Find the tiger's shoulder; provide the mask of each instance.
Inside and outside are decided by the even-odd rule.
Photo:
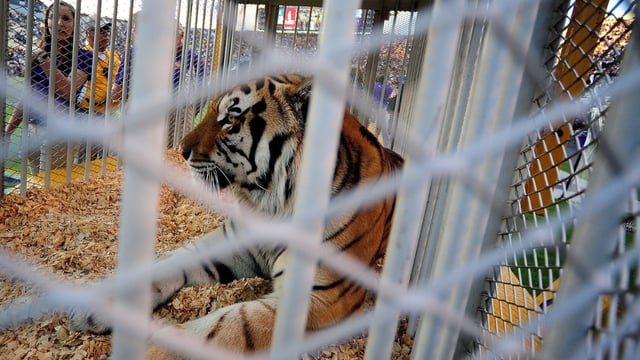
[[[365,126],[361,122],[358,118],[349,111],[345,111],[341,137],[341,147],[346,148],[341,150],[344,154],[342,161],[352,162],[351,166],[357,166],[364,169],[365,173],[378,174],[387,174],[400,169],[403,165],[404,161],[401,155],[389,148],[385,147],[373,133]],[[351,149],[346,152],[345,149]]]

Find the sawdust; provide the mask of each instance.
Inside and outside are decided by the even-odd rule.
[[[122,178],[122,172],[111,172],[106,175],[50,189],[30,189],[26,196],[10,195],[0,199],[0,246],[20,258],[64,279],[83,282],[103,278],[115,269],[117,254]],[[0,331],[0,359],[106,359],[111,349],[111,337],[107,335],[96,335],[72,331],[64,317],[52,315],[43,319]],[[182,289],[172,301],[156,311],[154,315],[170,322],[179,323],[199,317],[215,309],[237,302],[255,299],[270,291],[270,283],[261,278],[239,280],[225,285],[220,284]],[[165,253],[218,227],[223,219],[193,201],[163,186],[161,193],[156,250],[157,254]],[[328,347],[317,354],[304,356],[313,359],[362,359],[366,343],[366,336],[360,336],[344,343]],[[34,289],[0,275],[0,307],[4,307],[34,293]],[[392,359],[408,359],[412,340],[400,326],[393,352]],[[167,159],[180,163],[178,151],[169,151]]]

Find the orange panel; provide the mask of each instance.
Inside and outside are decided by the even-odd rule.
[[[556,90],[561,98],[578,97],[584,90],[584,80],[589,70],[593,65],[589,56],[594,50],[599,41],[596,31],[600,29],[606,13],[601,9],[606,9],[609,0],[577,0],[574,7],[571,21],[566,32],[565,37],[570,40],[565,42],[560,52],[560,60],[555,70],[555,77],[559,83]],[[570,136],[570,124],[563,124],[559,120],[555,130],[558,136],[551,136],[550,131],[543,132],[541,139],[534,147],[534,158],[529,169],[532,176],[525,183],[526,196],[521,203],[522,212],[533,212],[539,215],[544,214],[544,208],[553,202],[552,186],[558,182],[558,166],[565,161],[564,147]]]

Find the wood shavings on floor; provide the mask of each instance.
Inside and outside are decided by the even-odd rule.
[[[26,196],[10,195],[0,198],[0,246],[18,257],[64,279],[82,282],[99,279],[111,274],[116,265],[122,183],[122,172],[111,172],[106,175],[50,189],[31,189]],[[0,332],[0,359],[107,359],[111,349],[111,336],[81,333],[71,330],[65,318],[53,315],[27,324],[20,324]],[[215,309],[237,302],[258,298],[270,290],[270,282],[257,278],[240,280],[227,284],[184,288],[167,304],[155,312],[154,316],[176,324],[204,315]],[[218,227],[223,219],[194,202],[164,186],[161,191],[160,210],[158,219],[157,254],[165,253]],[[367,338],[362,336],[325,349],[314,355],[304,355],[309,359],[363,359]],[[0,275],[0,308],[4,308],[34,293],[33,289]],[[412,340],[401,325],[394,346],[392,359],[408,359]],[[169,151],[167,158],[180,164],[178,151]]]

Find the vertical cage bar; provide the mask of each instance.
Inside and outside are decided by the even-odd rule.
[[[122,55],[121,60],[124,65],[124,76],[121,93],[121,109],[125,108],[126,101],[125,100],[129,98],[130,87],[130,83],[131,79],[129,78],[131,62],[129,60],[132,56],[133,41],[134,39],[133,31],[135,27],[135,23],[137,19],[133,11],[134,7],[134,2],[131,0],[128,7],[128,19],[125,40],[125,48]]]
[[[180,50],[181,61],[179,67],[179,75],[177,81],[178,87],[173,89],[173,94],[181,100],[186,97],[185,93],[188,91],[185,85],[185,72],[187,68],[187,63],[190,59],[185,60],[186,54],[189,47],[189,32],[192,7],[192,0],[185,0],[186,5],[183,4],[182,0],[177,0],[177,7],[175,16],[177,20],[174,29],[174,35],[177,39],[180,29],[180,22],[182,17],[186,17],[186,25],[183,29],[183,44]],[[185,119],[185,107],[177,106],[171,109],[173,114],[169,118],[167,130],[167,140],[166,148],[172,148],[179,140],[179,133],[178,129]],[[178,49],[174,46],[171,58],[175,60],[178,55]],[[187,8],[185,16],[181,11],[183,6]],[[172,87],[175,80],[172,76]],[[174,43],[178,42],[175,39]]]
[[[320,33],[317,59],[333,66],[337,82],[330,86],[319,77],[315,79],[313,92],[310,101],[299,181],[295,193],[295,205],[294,219],[309,225],[310,240],[318,244],[321,242],[323,222],[322,218],[310,220],[311,214],[324,212],[328,205],[338,145],[345,105],[346,93],[349,80],[349,68],[350,54],[344,49],[351,49],[355,44],[353,15],[360,5],[360,0],[327,0],[325,4],[325,20]],[[274,333],[272,354],[276,354],[291,343],[300,341],[304,334],[309,306],[310,293],[317,264],[298,253],[290,250],[288,261],[288,269],[285,273],[283,281],[285,290],[277,311]],[[342,93],[336,94],[335,88],[342,89]]]
[[[535,296],[528,298],[523,279],[524,275],[520,273],[512,273],[508,267],[503,265],[495,268],[492,273],[487,274],[491,281],[484,278],[476,278],[472,283],[470,295],[465,312],[491,334],[498,328],[502,329],[501,336],[509,336],[512,329],[502,323],[496,324],[499,320],[499,314],[509,320],[504,323],[512,324],[514,331],[516,326],[523,326],[534,320],[532,308]],[[542,76],[545,70],[538,66],[543,63],[544,56],[542,51],[548,43],[549,28],[555,24],[556,18],[545,14],[552,14],[557,5],[553,1],[541,2],[536,16],[532,17],[533,27],[531,34],[523,27],[524,33],[511,32],[521,50],[511,50],[517,62],[529,67],[519,87],[519,94],[514,114],[519,117],[528,115],[533,109],[531,100],[536,92],[546,85]],[[481,340],[461,333],[453,358],[460,358],[478,351],[478,340],[484,345],[490,341],[486,338]],[[499,189],[505,196],[509,196],[509,186],[514,180],[510,177],[520,158],[517,148],[506,152],[504,164],[504,186]],[[527,356],[534,356],[539,349],[536,336],[528,332],[520,337],[521,351],[528,351]],[[482,251],[490,251],[496,247],[496,243],[503,240],[504,235],[501,230],[497,233],[487,233]],[[505,201],[504,210],[500,218],[501,229],[510,228],[509,221],[513,209]],[[484,310],[487,292],[491,298],[488,302],[493,307],[488,315]],[[502,307],[508,302],[508,312]],[[519,41],[530,38],[529,43]],[[501,299],[497,305],[495,299]]]
[[[76,80],[78,65],[78,50],[80,47],[80,31],[74,31],[73,42],[73,46],[72,69],[70,73],[70,79],[72,84],[76,84]],[[69,184],[72,178],[73,150],[73,143],[67,138],[65,149],[66,154],[65,159],[65,164],[66,168],[65,175],[65,184]],[[81,0],[76,0],[76,6],[75,4],[76,14],[74,21],[74,29],[80,29],[81,19],[80,12],[81,14]],[[75,116],[76,106],[71,106],[75,101],[70,100],[69,112],[68,116],[71,118]],[[70,99],[75,99],[77,95],[77,90],[75,86],[71,86]],[[54,169],[50,166],[49,171],[50,172]]]
[[[205,56],[206,61],[205,76],[207,82],[211,82],[213,79],[215,73],[214,68],[213,58],[215,53],[215,36],[212,40],[212,36],[214,33],[214,15],[215,5],[213,1],[207,3],[209,7],[207,13],[207,8],[205,7],[204,15],[202,21],[202,25],[203,37],[206,33],[206,37]],[[206,99],[201,99],[202,103],[203,108],[206,102]],[[207,15],[209,19],[207,24]],[[208,27],[205,25],[208,24]]]
[[[221,3],[223,7],[222,12],[221,22],[216,29],[216,37],[220,34],[220,51],[219,55],[218,68],[222,77],[223,82],[227,87],[231,85],[230,83],[232,74],[229,71],[232,65],[232,60],[234,48],[234,42],[236,37],[235,32],[235,24],[237,23],[238,13],[238,1],[234,0],[223,0]]]
[[[465,24],[461,31],[456,62],[452,78],[453,84],[450,88],[450,101],[445,111],[445,119],[448,119],[447,126],[443,127],[438,140],[438,151],[447,151],[454,148],[458,142],[471,90],[472,76],[477,65],[477,57],[484,35],[485,19],[476,19],[475,21]],[[426,281],[437,247],[444,204],[447,192],[447,181],[443,179],[434,179],[431,184],[426,206],[421,233],[412,272],[412,280],[416,282]],[[417,317],[412,315],[409,319],[408,333],[413,336],[417,330]]]
[[[624,192],[624,196],[610,203],[605,212],[590,212],[583,218],[578,220],[571,244],[571,250],[567,255],[561,283],[554,301],[558,303],[570,301],[573,294],[590,287],[592,289],[604,285],[595,281],[611,278],[611,274],[603,270],[612,261],[616,247],[615,232],[620,225],[627,203],[628,192]],[[595,156],[593,174],[589,182],[589,189],[586,199],[598,193],[608,183],[622,176],[636,164],[640,146],[638,139],[640,124],[637,120],[637,115],[640,111],[640,104],[634,91],[628,91],[613,99],[610,107],[607,126],[601,135],[598,151]],[[550,315],[561,316],[562,320],[546,331],[542,350],[543,358],[586,358],[588,349],[585,336],[591,326],[598,304],[598,294],[592,290],[587,298],[568,309],[562,310],[555,307],[551,309]],[[633,33],[622,64],[622,69],[637,69],[640,65],[637,33]]]
[[[89,107],[86,121],[91,124],[96,122],[95,107],[96,86],[97,82],[96,73],[98,70],[97,62],[98,64],[99,49],[97,45],[92,50],[92,68],[90,77],[87,81],[90,86]],[[88,180],[90,176],[90,164],[92,159],[91,154],[93,145],[89,139],[85,139],[86,143],[84,158],[84,180]],[[92,22],[96,29],[100,29],[102,21],[101,11],[102,9],[102,0],[97,0],[96,5],[95,19]],[[67,183],[71,183],[71,162],[67,161],[67,168],[66,179]],[[99,44],[100,38],[100,31],[96,30],[94,33],[94,44]],[[75,28],[79,30],[80,19],[78,16],[76,23],[79,26]],[[79,31],[75,31],[73,35],[79,39]],[[68,159],[72,158],[71,148],[69,151]],[[76,98],[74,93],[71,98],[74,99]],[[82,147],[78,150],[82,152]],[[75,42],[79,44],[79,40]]]
[[[29,114],[30,111],[27,105],[27,101],[29,101],[29,97],[31,85],[32,61],[26,61],[25,68],[25,83],[22,100],[18,105],[23,106],[23,130],[21,136],[21,170],[20,195],[26,195],[27,185],[27,156],[29,149],[26,147],[32,147],[36,144],[29,143],[30,139],[28,135],[28,131],[23,131],[28,128],[27,124],[30,115]],[[34,1],[28,1],[27,33],[26,35],[27,41],[25,55],[25,59],[31,59],[33,54],[33,45],[34,27]]]
[[[0,173],[2,174],[2,178],[0,178],[0,188],[3,190],[0,193],[0,200],[4,195],[4,188],[5,182],[4,178],[5,168],[5,162],[8,155],[9,144],[9,139],[6,139],[6,145],[4,140],[5,138],[6,115],[8,110],[7,106],[6,97],[2,96],[0,99],[0,108],[2,111],[2,119],[0,122]],[[7,64],[6,51],[8,44],[8,14],[9,10],[8,1],[0,3],[0,64]],[[0,84],[3,87],[2,92],[6,94],[7,82]]]
[[[437,140],[444,121],[444,112],[449,93],[448,89],[442,89],[431,84],[451,84],[453,71],[462,22],[462,18],[458,17],[444,28],[435,29],[435,25],[431,27],[424,52],[418,94],[418,99],[424,99],[417,102],[412,132],[415,137],[413,141],[426,144],[425,149],[428,153],[435,153],[438,145]],[[399,191],[397,205],[381,278],[388,281],[406,285],[409,279],[409,274],[414,257],[427,197],[430,187],[428,183],[420,189],[411,189]],[[390,358],[396,330],[396,325],[371,328],[365,359]],[[463,9],[465,0],[450,1],[438,0],[434,2],[432,13],[423,14],[429,19],[445,16]],[[389,299],[379,295],[376,305],[375,312],[380,315],[389,304]],[[405,167],[421,160],[421,156],[410,151],[405,157]],[[397,324],[400,314],[396,312],[393,324]]]
[[[395,140],[397,137],[398,130],[398,125],[405,122],[403,119],[408,111],[406,110],[407,106],[400,106],[402,99],[407,97],[410,92],[407,80],[409,78],[410,68],[412,62],[410,54],[415,51],[417,52],[415,45],[417,37],[412,27],[408,32],[411,36],[413,40],[405,42],[401,76],[399,80],[395,105],[393,111],[393,115],[390,121],[389,127],[390,141],[386,146],[396,149]],[[415,22],[417,11],[411,11],[410,19],[408,20],[408,24],[414,24]],[[393,26],[392,28],[395,29],[397,25],[397,13],[394,17]],[[424,38],[424,34],[419,37]]]
[[[53,147],[49,138],[51,124],[50,121],[44,125],[48,136],[41,148],[39,172],[44,172],[44,188],[50,188],[52,150],[56,148]],[[55,114],[56,107],[55,94],[55,80],[50,82],[49,80],[47,94],[47,118]],[[52,19],[57,19],[52,23],[51,34],[51,44],[57,44],[59,21],[59,2],[54,2],[51,13]],[[55,79],[57,67],[50,66],[48,73],[48,79]],[[50,55],[50,59],[57,59],[58,53],[57,46],[51,46]],[[73,58],[75,62],[72,64],[72,69],[77,67],[77,61],[76,49],[74,46],[74,54]],[[70,71],[72,76],[75,74],[75,71]],[[80,19],[76,14],[75,19],[76,20]],[[44,165],[42,160],[44,156]]]
[[[113,0],[112,19],[112,29],[110,35],[109,48],[108,69],[115,69],[116,43],[116,36],[119,28],[118,9],[119,5],[117,0]],[[107,78],[107,83],[108,85],[106,91],[106,103],[110,105],[105,108],[105,119],[109,119],[115,111],[111,105],[112,103],[112,86],[115,81],[115,74],[113,71],[109,71]],[[107,166],[107,159],[110,153],[108,144],[103,144],[101,151],[102,155],[100,175],[106,174]],[[122,57],[119,58],[124,61]]]
[[[129,108],[132,113],[142,113],[147,99],[169,99],[171,95],[172,83],[170,71],[172,63],[171,56],[175,42],[171,41],[175,30],[167,23],[167,19],[173,19],[176,4],[175,0],[153,1],[147,0],[143,2],[140,24],[136,24],[136,53],[133,63],[132,76],[136,79],[132,83],[132,91]],[[126,161],[124,175],[118,260],[116,277],[119,283],[126,283],[128,275],[133,268],[152,264],[153,260],[159,202],[160,184],[141,172],[130,162]],[[149,151],[145,155],[145,161],[159,168],[162,160],[164,137],[167,115],[150,123],[148,127],[141,129],[132,128],[125,132],[125,148],[129,148],[131,144],[143,143]],[[145,349],[144,339],[132,337],[126,329],[115,325],[113,337],[113,359],[144,359]],[[151,313],[151,301],[150,278],[147,278],[148,286],[137,286],[133,289],[120,285],[118,295],[122,302],[140,313]]]
[[[226,36],[224,35],[228,26],[226,20],[228,17],[227,12],[228,5],[227,7],[228,0],[216,0],[214,9],[217,15],[216,19],[215,34],[215,44],[214,46],[212,71],[215,76],[219,76],[222,74],[222,70],[227,64],[225,57],[226,55]]]
[[[504,149],[505,153],[493,155],[489,158],[474,161],[474,168],[468,171],[476,175],[474,179],[455,178],[450,181],[439,239],[440,243],[436,250],[430,278],[441,279],[458,266],[477,260],[484,243],[495,240],[502,213],[499,208],[502,204],[502,199],[511,179],[517,153],[514,149]],[[539,4],[531,3],[517,8],[511,8],[512,13],[507,17],[493,18],[492,21],[504,21],[498,29],[494,23],[489,24],[489,29],[495,29],[491,36],[487,36],[481,50],[479,64],[473,80],[469,107],[464,120],[458,149],[484,135],[488,135],[512,122],[520,98],[521,84],[524,74],[522,59],[516,58],[509,50],[503,38],[496,36],[497,32],[502,31],[502,35],[513,36],[525,50],[530,43]],[[412,353],[412,359],[453,359],[460,335],[459,325],[447,320],[431,317],[422,319]],[[472,281],[451,285],[448,292],[438,295],[453,309],[465,309],[471,294]],[[482,180],[480,186],[469,186],[470,181],[476,182]]]

